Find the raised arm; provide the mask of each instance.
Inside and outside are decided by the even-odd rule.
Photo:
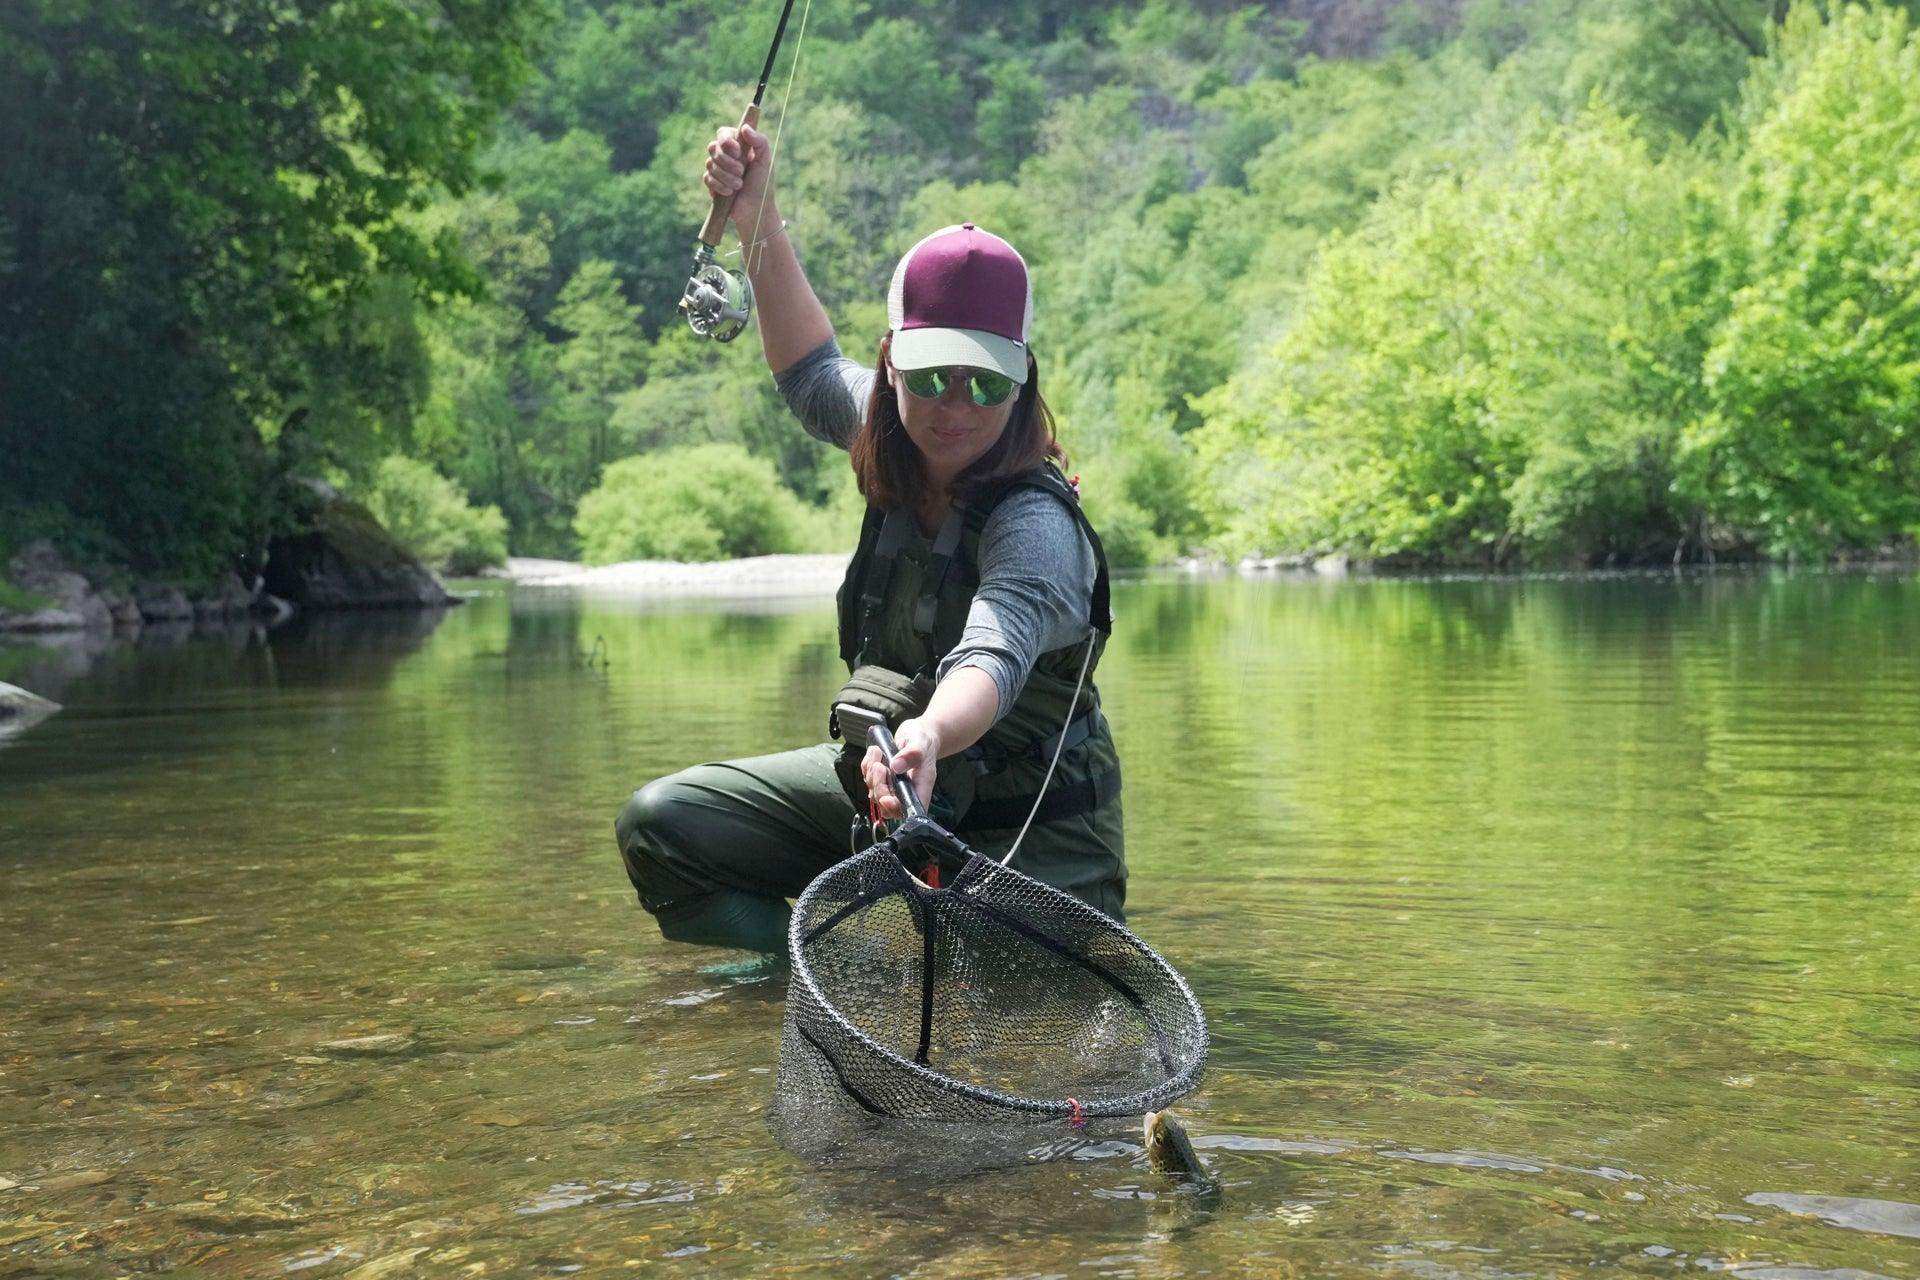
[[[729,216],[742,246],[749,246],[742,255],[755,296],[755,307],[764,352],[770,369],[777,375],[835,335],[832,324],[806,278],[788,237],[784,234],[773,188],[770,141],[752,126],[721,128],[709,145],[704,180],[713,196],[734,198]]]

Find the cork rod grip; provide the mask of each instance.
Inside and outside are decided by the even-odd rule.
[[[699,240],[712,248],[717,248],[724,237],[727,222],[735,196],[712,196],[710,210],[699,234]],[[758,103],[750,103],[742,117],[740,127],[757,127],[760,113]]]

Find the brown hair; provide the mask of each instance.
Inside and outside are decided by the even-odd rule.
[[[861,493],[871,505],[889,510],[907,505],[927,485],[923,458],[906,431],[899,410],[898,397],[886,373],[891,333],[881,338],[876,363],[877,375],[863,419],[849,445],[850,461]],[[1054,418],[1040,393],[1037,363],[1029,351],[1027,380],[1020,388],[1006,426],[993,446],[954,480],[955,495],[963,496],[986,481],[1028,470],[1050,460],[1064,469],[1068,458],[1057,440]]]

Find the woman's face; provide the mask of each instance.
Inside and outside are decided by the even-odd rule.
[[[987,453],[1000,440],[1019,398],[1018,390],[1001,404],[990,407],[977,406],[969,397],[964,376],[955,378],[941,397],[926,400],[911,393],[889,357],[887,367],[905,429],[925,461],[929,479],[943,488],[967,467]]]

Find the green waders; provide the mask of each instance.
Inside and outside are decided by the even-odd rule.
[[[1126,886],[1118,760],[1091,676],[1109,627],[1107,567],[1098,538],[1079,512],[1077,496],[1053,468],[1045,467],[1005,481],[966,502],[934,540],[922,537],[906,515],[871,512],[839,596],[841,652],[855,676],[847,690],[874,685],[859,674],[876,668],[918,679],[929,690],[937,660],[956,644],[976,587],[979,532],[996,503],[1021,485],[1043,488],[1067,504],[1094,547],[1099,572],[1091,613],[1096,627],[1086,683],[1074,701],[1075,681],[1088,654],[1085,642],[1042,654],[1015,704],[973,749],[939,761],[934,813],[979,852],[996,858],[1013,844],[1065,729],[1057,770],[1014,863],[1018,869],[1074,895],[1117,919],[1122,918]],[[697,766],[651,783],[633,795],[615,823],[619,847],[640,900],[670,940],[771,952],[785,951],[788,905],[817,874],[854,851],[855,795],[865,797],[850,766],[864,747],[831,742],[776,754]],[[889,707],[896,722],[918,707]]]

